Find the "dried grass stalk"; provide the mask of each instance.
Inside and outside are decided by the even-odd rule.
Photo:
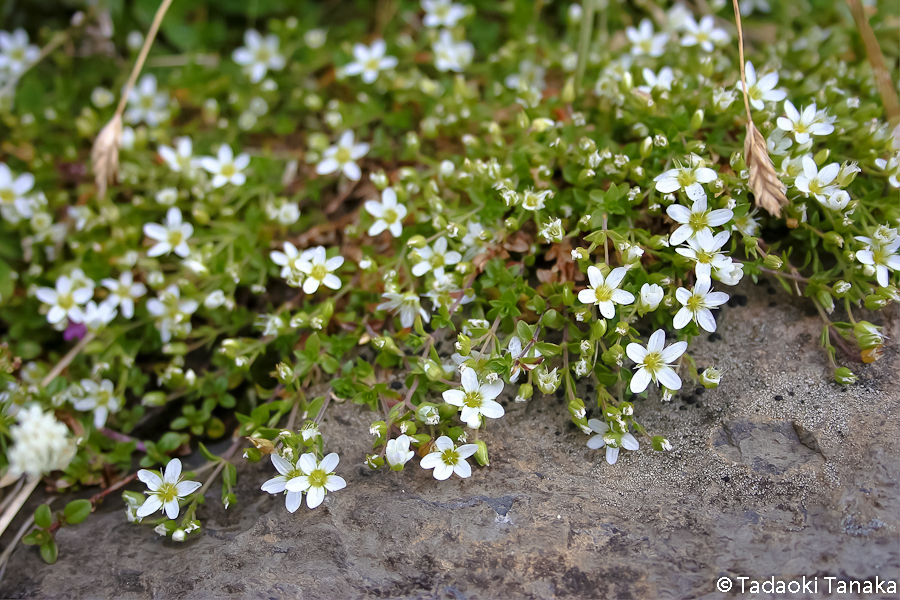
[[[121,115],[117,113],[104,127],[97,136],[92,149],[91,157],[98,197],[105,196],[107,185],[115,180],[118,171],[119,157],[119,150],[122,140],[123,124]]]
[[[749,170],[749,186],[754,194],[756,205],[762,208],[774,216],[781,216],[781,208],[789,203],[785,193],[787,188],[779,179],[767,150],[767,145],[765,139],[752,122],[748,122],[744,146],[745,161]]]

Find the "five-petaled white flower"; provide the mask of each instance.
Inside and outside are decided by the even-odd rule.
[[[178,208],[172,207],[168,209],[164,224],[148,223],[143,226],[144,234],[157,242],[147,252],[147,257],[155,257],[173,252],[183,258],[189,256],[191,251],[186,241],[192,236],[194,230],[192,224],[183,222],[182,213]]]
[[[879,158],[875,160],[876,166],[887,174],[890,185],[896,188],[900,188],[900,153],[895,153],[888,159]],[[2,195],[2,191],[0,191],[0,195]]]
[[[189,137],[185,136],[174,139],[175,148],[162,144],[158,145],[158,153],[165,162],[171,171],[178,173],[184,173],[189,175],[194,171],[195,160],[193,157],[193,146],[192,141]]]
[[[425,323],[431,319],[429,313],[421,307],[421,303],[418,295],[412,291],[395,293],[391,292],[383,293],[382,296],[387,301],[377,305],[376,310],[389,310],[399,315],[403,328],[411,328],[415,321],[416,315],[420,315]]]
[[[436,480],[446,480],[455,472],[460,478],[468,478],[471,474],[471,467],[465,460],[477,452],[477,444],[466,444],[456,447],[451,439],[446,436],[441,436],[434,442],[432,452],[421,459],[420,464],[423,469],[434,469],[433,475]]]
[[[228,183],[238,186],[245,184],[246,176],[241,172],[250,164],[250,156],[246,153],[242,153],[235,157],[231,148],[228,144],[221,144],[216,157],[203,157],[199,159],[200,166],[213,176],[212,183],[213,188],[219,188]]]
[[[659,57],[664,53],[666,44],[669,38],[669,33],[663,32],[655,35],[653,26],[650,20],[645,18],[640,23],[638,28],[630,27],[626,27],[625,32],[628,39],[632,44],[631,51],[631,55],[648,55],[652,57]]]
[[[361,171],[356,161],[360,159],[368,153],[371,145],[363,142],[356,144],[353,131],[345,131],[341,136],[337,144],[330,147],[324,151],[322,160],[317,164],[316,171],[320,176],[340,171],[349,179],[357,182],[361,176]]]
[[[297,266],[300,255],[300,251],[290,242],[284,242],[284,252],[280,251],[271,251],[270,256],[271,260],[277,265],[282,267],[280,276],[290,282],[295,282],[299,279],[298,275],[300,272]]]
[[[650,94],[654,88],[658,88],[671,91],[671,86],[674,80],[674,73],[670,67],[663,67],[658,74],[654,73],[651,69],[644,68],[642,74],[647,85],[635,88],[645,93]]]
[[[630,383],[630,390],[634,393],[641,393],[646,389],[651,380],[673,391],[680,389],[682,385],[682,381],[674,369],[669,365],[677,359],[686,351],[688,344],[684,341],[678,341],[664,348],[665,334],[661,329],[654,332],[650,337],[646,348],[638,343],[629,343],[626,348],[626,353],[631,360],[635,362],[637,369]]]
[[[365,210],[376,219],[368,230],[368,236],[375,236],[381,234],[384,230],[388,229],[393,237],[400,237],[403,228],[402,221],[407,216],[407,209],[403,204],[398,204],[396,192],[391,188],[386,188],[382,193],[382,198],[380,203],[373,200],[369,200],[365,202]]]
[[[412,269],[412,274],[418,277],[422,276],[431,271],[439,278],[444,276],[444,267],[459,263],[462,259],[461,253],[454,251],[448,251],[448,242],[446,238],[442,236],[434,242],[433,246],[426,246],[416,251],[418,255],[419,261]]]
[[[85,306],[83,310],[84,314],[83,323],[90,331],[96,334],[107,325],[114,320],[119,311],[107,301],[102,302],[98,305],[95,301],[91,300]]]
[[[837,163],[832,163],[819,170],[815,162],[811,156],[807,155],[802,157],[803,173],[796,178],[795,183],[796,188],[806,196],[812,195],[820,202],[837,191],[837,187],[832,185],[840,171],[840,165]]]
[[[682,287],[676,289],[676,299],[683,305],[674,318],[673,324],[675,328],[680,330],[693,320],[703,329],[711,333],[716,331],[716,322],[710,309],[719,307],[727,302],[729,298],[728,294],[721,292],[711,292],[711,279],[702,279],[697,281],[692,291]]]
[[[818,111],[815,103],[805,107],[801,114],[789,100],[785,100],[784,105],[786,117],[778,117],[776,126],[787,132],[793,132],[797,144],[804,144],[810,140],[811,135],[824,136],[834,132],[834,126],[825,120]]]
[[[353,54],[355,61],[345,65],[344,72],[351,76],[361,75],[364,83],[369,84],[374,83],[378,78],[380,71],[390,70],[396,67],[399,60],[393,56],[386,56],[386,42],[382,39],[377,39],[369,46],[359,43],[355,44],[353,48]]]
[[[900,248],[900,237],[895,237],[882,243],[865,236],[855,236],[857,240],[863,242],[866,246],[855,253],[858,261],[863,264],[874,267],[876,271],[876,278],[881,288],[889,285],[890,271],[900,271],[900,254],[896,254]]]
[[[35,294],[38,299],[51,307],[47,315],[48,322],[55,325],[67,317],[73,322],[80,323],[85,319],[82,306],[89,301],[93,295],[94,287],[93,282],[86,280],[83,273],[79,268],[72,272],[71,277],[63,275],[58,277],[54,288],[41,287],[36,290]]]
[[[396,470],[402,469],[403,465],[411,459],[415,453],[410,447],[411,438],[405,434],[401,434],[398,438],[389,440],[386,448],[385,457],[390,467]]]
[[[444,72],[448,71],[459,72],[463,72],[471,62],[474,56],[474,48],[472,44],[466,40],[459,41],[455,41],[450,31],[444,28],[440,33],[437,41],[433,43],[432,47],[435,59],[435,66],[438,71]]]
[[[732,263],[732,259],[720,251],[730,237],[730,232],[722,231],[713,236],[708,228],[700,231],[694,236],[687,240],[687,247],[676,248],[677,253],[695,262],[695,271],[698,280],[711,278],[712,270],[729,269]]]
[[[692,16],[685,20],[684,25],[686,34],[681,38],[681,45],[687,47],[694,46],[699,44],[705,52],[712,52],[717,44],[724,44],[728,42],[730,37],[726,31],[715,27],[712,15],[705,15],[698,24]]]
[[[276,454],[270,454],[271,461],[280,475],[268,480],[261,486],[261,490],[273,495],[285,492],[286,494],[285,502],[287,510],[292,514],[298,509],[302,502],[303,491],[287,491],[286,486],[289,481],[303,475],[302,471],[289,461]]]
[[[639,444],[636,438],[632,434],[628,432],[618,435],[610,433],[608,424],[598,419],[589,419],[588,424],[589,428],[597,434],[590,438],[587,443],[588,448],[595,449],[606,447],[606,459],[609,465],[616,464],[618,457],[621,446],[634,452],[639,449]]]
[[[151,74],[144,74],[138,84],[131,92],[128,98],[129,107],[124,116],[125,121],[132,124],[144,122],[151,127],[155,127],[170,116],[167,108],[169,100],[168,93],[157,93],[157,78]]]
[[[707,199],[705,194],[694,201],[690,210],[684,206],[677,204],[673,204],[667,207],[666,212],[670,217],[680,225],[669,237],[669,244],[673,246],[679,245],[702,232],[712,234],[711,227],[723,225],[733,218],[733,211],[729,209],[708,210]]]
[[[263,37],[257,30],[250,29],[245,32],[244,37],[245,46],[236,49],[233,53],[232,57],[235,62],[243,67],[249,74],[252,83],[259,83],[264,77],[269,69],[276,71],[283,69],[286,61],[279,51],[279,40],[276,35],[270,34]]]
[[[550,190],[545,190],[538,192],[531,188],[527,188],[522,195],[522,207],[527,210],[533,211],[544,209],[546,198],[553,198],[554,192]]]
[[[453,3],[452,0],[421,0],[421,5],[426,14],[423,19],[423,23],[426,27],[433,28],[439,27],[452,28],[466,15],[466,10],[464,6],[459,4]]]
[[[6,70],[11,75],[15,77],[23,73],[28,66],[38,60],[40,56],[40,49],[35,45],[29,43],[29,37],[25,29],[19,28],[11,33],[4,31],[0,31],[0,71]]]
[[[105,278],[100,281],[101,285],[109,290],[110,294],[104,302],[109,304],[113,308],[120,307],[122,315],[127,319],[131,319],[134,314],[134,300],[146,294],[147,288],[143,283],[133,281],[133,274],[129,271],[125,271],[120,276],[118,280],[110,278]]]
[[[296,268],[306,275],[302,288],[305,294],[312,294],[316,292],[321,284],[333,290],[338,290],[341,286],[341,278],[331,273],[344,264],[344,257],[338,256],[327,258],[325,247],[318,246],[303,252],[297,261]]]
[[[626,305],[631,304],[635,299],[632,293],[618,289],[628,270],[623,267],[614,268],[604,279],[602,271],[594,265],[588,267],[589,286],[578,293],[578,298],[582,303],[591,305],[596,304],[604,318],[613,318],[615,314],[615,304]]]
[[[30,173],[24,173],[14,177],[9,167],[4,163],[0,163],[0,206],[4,207],[10,207],[15,206],[19,213],[30,216],[32,212],[30,209],[30,204],[24,196],[34,187],[35,177]]]
[[[321,461],[317,461],[314,453],[306,453],[300,456],[297,464],[302,474],[286,481],[285,488],[290,492],[305,492],[307,497],[307,506],[311,509],[315,508],[323,502],[327,491],[332,492],[345,488],[346,481],[333,473],[339,462],[339,457],[337,453],[331,453],[325,456]]]
[[[114,395],[114,385],[110,380],[104,379],[100,383],[87,379],[83,379],[80,385],[85,394],[73,403],[75,409],[81,411],[94,411],[94,426],[99,429],[104,426],[110,413],[118,412],[122,401]]]
[[[173,458],[165,468],[165,472],[142,469],[138,471],[138,478],[148,486],[149,496],[137,511],[137,516],[142,518],[150,515],[159,510],[164,511],[167,517],[173,520],[177,518],[180,511],[179,499],[188,496],[201,487],[201,482],[181,480],[182,462],[177,458]]]
[[[662,193],[671,193],[683,189],[690,199],[696,201],[701,198],[705,199],[706,193],[702,184],[710,183],[718,179],[718,175],[715,170],[707,167],[687,166],[668,170],[654,178],[656,190]]]
[[[764,101],[778,102],[786,98],[786,92],[782,90],[776,90],[775,87],[778,84],[779,76],[777,72],[771,72],[758,79],[754,66],[749,60],[745,64],[745,75],[747,83],[747,87],[750,103],[756,110],[763,110],[765,107]],[[743,82],[739,81],[737,85],[739,90],[743,90]]]
[[[495,419],[501,417],[505,414],[504,407],[494,400],[502,391],[504,386],[503,381],[498,378],[492,383],[479,383],[478,376],[473,368],[467,368],[461,372],[462,389],[452,389],[443,392],[442,396],[445,402],[454,406],[461,408],[461,420],[474,429],[481,425],[483,417]]]

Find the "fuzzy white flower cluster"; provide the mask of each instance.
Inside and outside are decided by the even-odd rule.
[[[77,450],[75,440],[69,436],[69,429],[57,420],[51,412],[44,413],[39,405],[33,404],[28,407],[20,409],[16,415],[18,423],[9,428],[13,446],[9,450],[10,474],[14,477],[24,474],[30,477],[38,477],[45,473],[67,468]]]

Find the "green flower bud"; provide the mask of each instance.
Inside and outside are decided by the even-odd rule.
[[[823,165],[828,159],[830,155],[830,149],[823,149],[814,155],[814,160],[817,165]]]
[[[624,349],[620,344],[613,345],[605,352],[601,356],[602,361],[609,366],[622,366],[624,362],[624,358],[625,354]]]
[[[516,121],[517,127],[522,130],[526,130],[530,125],[530,120],[528,116],[524,111],[517,112]]]
[[[573,77],[569,77],[566,81],[560,96],[560,100],[565,104],[571,104],[575,99],[575,86]]]
[[[605,335],[607,331],[607,321],[604,319],[600,319],[591,324],[591,337],[592,341],[597,341]]]
[[[698,109],[692,117],[690,125],[692,130],[696,131],[703,125],[704,117],[704,113],[703,109]]]
[[[714,367],[707,367],[701,375],[701,384],[707,389],[715,389],[720,383],[722,372]]]
[[[783,265],[783,260],[775,254],[770,254],[766,256],[764,262],[764,266],[769,269],[774,270],[779,270]]]
[[[290,366],[283,362],[280,362],[276,367],[276,371],[278,380],[283,384],[287,384],[292,382],[294,378],[294,373]]]
[[[537,381],[538,387],[543,394],[553,394],[559,386],[561,381],[557,368],[555,368],[551,371],[547,371],[546,367],[541,366],[537,372]]]
[[[583,400],[579,398],[575,398],[569,402],[568,406],[568,410],[572,416],[576,418],[581,419],[585,418],[586,414],[585,406]]]
[[[377,421],[372,423],[369,429],[369,433],[376,438],[374,445],[378,445],[379,442],[382,441],[386,434],[387,430],[387,424],[383,421]]]
[[[369,177],[371,181],[378,189],[382,191],[387,188],[390,183],[390,181],[383,169],[379,169],[379,171],[371,173]]]
[[[640,148],[640,154],[643,159],[649,157],[652,152],[653,146],[653,141],[652,137],[648,136],[642,141]]]
[[[143,396],[142,401],[142,406],[161,406],[165,405],[167,400],[167,396],[165,392],[161,391],[155,391],[147,393]]]
[[[831,231],[825,234],[825,242],[838,248],[842,248],[844,244],[844,240],[842,236],[838,233],[834,231]]]
[[[459,354],[463,356],[468,356],[471,352],[471,339],[467,336],[461,333],[457,337],[456,349]]]
[[[883,346],[884,338],[877,326],[867,321],[860,321],[854,326],[853,333],[858,345],[863,350],[871,349]]]
[[[515,231],[519,229],[519,221],[513,217],[509,217],[504,221],[504,225],[508,230]]]
[[[245,449],[243,453],[243,457],[247,460],[252,463],[256,463],[260,461],[263,455],[263,453],[258,449],[254,447]]]
[[[879,310],[887,305],[890,301],[878,295],[874,294],[870,294],[865,297],[865,306],[868,310],[875,311]]]
[[[515,401],[518,402],[522,402],[526,401],[532,397],[533,393],[533,386],[527,383],[519,386],[519,387]]]
[[[366,456],[365,462],[368,467],[373,470],[379,469],[385,462],[383,457],[373,454]]]
[[[489,466],[490,462],[489,461],[487,445],[483,440],[478,440],[474,442],[478,447],[474,456],[477,463],[482,466]]]
[[[820,304],[829,315],[834,311],[834,301],[832,296],[826,289],[820,289],[816,294],[817,299]]]
[[[841,367],[836,369],[834,373],[834,381],[842,385],[850,385],[854,383],[858,380],[858,376],[849,369],[845,367]]]
[[[424,370],[427,378],[432,381],[436,381],[442,379],[444,376],[444,372],[442,367],[433,360],[427,360],[425,364]]]
[[[669,440],[661,436],[653,436],[651,443],[654,450],[659,451],[671,451],[673,447]]]

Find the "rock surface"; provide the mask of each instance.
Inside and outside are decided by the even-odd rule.
[[[471,479],[437,482],[418,466],[401,473],[370,472],[361,462],[371,443],[367,430],[372,415],[355,406],[334,405],[324,429],[330,450],[340,452],[347,488],[328,497],[322,508],[288,514],[281,499],[257,491],[274,472],[268,463],[239,467],[238,506],[226,511],[212,492],[202,512],[205,534],[181,545],[126,522],[121,501],[113,497],[84,525],[59,532],[59,563],[47,567],[30,546],[16,549],[0,587],[0,597],[55,598],[511,598],[720,598],[715,581],[723,576],[757,579],[819,577],[822,598],[825,577],[900,580],[900,351],[900,317],[889,311],[886,333],[893,339],[883,359],[872,365],[847,363],[862,379],[848,389],[832,384],[826,358],[818,344],[821,322],[812,307],[775,289],[747,284],[733,291],[750,297],[745,307],[739,296],[719,314],[719,335],[695,343],[690,350],[700,366],[714,364],[726,371],[720,389],[701,392],[688,385],[671,403],[662,403],[655,393],[635,405],[638,418],[652,433],[666,436],[676,448],[667,454],[650,451],[623,452],[616,466],[606,465],[603,452],[586,449],[587,436],[571,425],[562,397],[535,398],[526,404],[507,403],[507,417],[490,423],[491,467],[475,469]]]

